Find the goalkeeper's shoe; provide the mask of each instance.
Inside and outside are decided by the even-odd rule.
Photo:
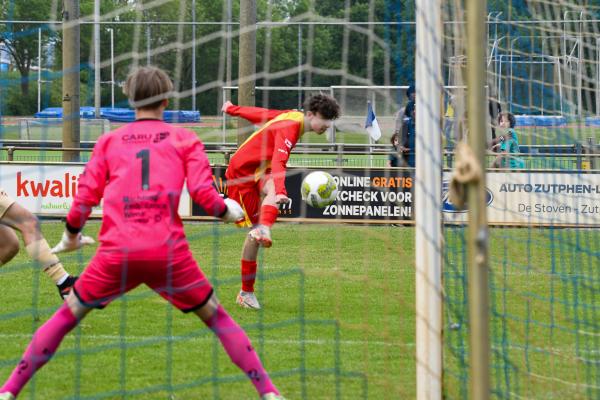
[[[259,245],[263,247],[268,248],[272,246],[272,242],[270,228],[264,225],[258,225],[251,230],[248,234],[250,238],[256,241]]]
[[[57,285],[58,290],[60,295],[63,300],[69,295],[78,277],[76,277],[69,275],[65,281],[59,285]],[[0,400],[2,400],[1,397]]]
[[[236,303],[242,307],[245,308],[253,309],[257,310],[261,308],[261,307],[254,293],[255,292],[250,292],[240,291],[236,299]]]
[[[8,392],[2,392],[4,393],[0,393],[0,400],[15,400],[15,396],[12,393]]]
[[[283,396],[275,394],[276,393],[267,393],[261,397],[261,400],[286,400]]]

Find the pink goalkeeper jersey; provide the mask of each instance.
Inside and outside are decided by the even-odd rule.
[[[127,254],[132,258],[145,259],[167,259],[178,253],[188,250],[182,223],[177,211],[183,184],[186,179],[188,190],[193,200],[204,208],[209,215],[220,216],[226,209],[224,202],[213,185],[212,172],[204,150],[204,146],[193,132],[167,124],[160,120],[137,120],[100,137],[94,148],[92,156],[79,180],[77,192],[66,221],[73,228],[83,227],[93,207],[103,199],[103,218],[99,238],[99,251],[109,252],[116,256]]]

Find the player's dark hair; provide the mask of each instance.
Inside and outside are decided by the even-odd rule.
[[[399,135],[398,133],[394,133],[391,137],[390,142],[393,146],[394,145],[394,141],[397,140],[399,141],[400,140]]]
[[[508,112],[504,112],[504,113],[499,114],[498,118],[498,122],[499,124],[502,120],[503,116],[505,116],[507,117],[509,122],[510,128],[514,128],[516,125],[516,121],[515,117],[512,113]]]
[[[414,84],[410,84],[406,92],[406,97],[410,99],[411,95],[416,92],[415,84],[413,83]]]
[[[130,73],[123,87],[124,94],[128,97],[130,105],[134,108],[139,109],[156,109],[161,105],[162,101],[170,97],[173,89],[173,85],[167,73],[157,67],[151,66],[145,66],[136,69]]]
[[[318,94],[310,97],[305,103],[304,108],[305,112],[310,111],[314,114],[318,113],[324,118],[328,120],[332,120],[337,119],[340,115],[340,108],[337,102],[334,98],[323,94]]]

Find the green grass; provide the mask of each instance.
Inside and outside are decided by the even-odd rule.
[[[584,127],[572,126],[568,127],[522,127],[518,129],[520,144],[527,145],[542,145],[573,144],[577,142],[585,142],[588,137],[595,137],[596,143],[600,142],[600,129],[596,127]],[[223,132],[220,127],[202,127],[190,125],[189,129],[197,133],[201,140],[205,142],[223,142]],[[31,139],[62,140],[62,128],[58,126],[52,126],[45,128],[31,128]],[[364,133],[342,132],[337,131],[336,136],[336,142],[348,144],[369,144],[368,136]],[[3,125],[0,138],[8,140],[16,140],[20,138],[18,125]],[[83,126],[80,135],[82,141],[91,141],[96,140],[100,133],[99,127],[95,126],[88,127]],[[301,137],[300,143],[328,143],[327,134],[319,135],[309,132]],[[225,143],[237,143],[237,129],[226,129],[225,134]],[[384,136],[378,142],[388,144],[392,132],[384,132]],[[115,123],[114,127],[120,126]]]
[[[600,143],[600,129],[596,127],[574,126],[567,127],[523,127],[518,129],[520,143],[524,145],[572,145],[577,142],[586,143],[588,137],[594,137],[596,143]],[[343,154],[340,160],[336,155],[310,154],[304,154],[293,152],[290,158],[289,166],[352,167],[384,167],[387,163],[387,155],[377,155]],[[577,157],[551,156],[540,157],[524,155],[523,157],[527,169],[553,169],[568,170],[577,169]],[[62,153],[55,151],[17,150],[13,156],[14,161],[43,162],[62,162]],[[191,130],[195,131],[202,140],[207,143],[218,143],[223,141],[223,133],[219,126],[207,127],[189,126]],[[368,144],[367,134],[342,132],[336,132],[336,143],[355,144]],[[302,136],[300,143],[328,143],[327,136],[308,133]],[[7,139],[18,139],[18,125],[4,125],[1,137]],[[51,127],[42,132],[44,137],[59,140],[62,136],[62,132],[59,127]],[[225,143],[237,143],[237,129],[226,129],[225,134]],[[207,155],[212,164],[226,164],[224,155],[219,153],[211,153]],[[93,140],[98,135],[92,131],[97,127],[88,127],[82,134],[82,140]],[[8,160],[8,155],[6,149],[0,148],[0,161]],[[388,143],[391,132],[385,132],[379,143]],[[87,161],[90,152],[82,152],[82,161]],[[489,156],[488,161],[490,166],[495,156]],[[39,129],[34,135],[43,131]]]
[[[214,286],[223,305],[247,331],[279,389],[290,399],[357,399],[415,399],[415,377],[414,228],[385,226],[277,224],[274,229],[274,247],[261,253],[257,291],[264,310],[255,312],[238,308],[233,302],[239,286],[239,254],[245,232],[228,226],[203,223],[186,226],[193,253]],[[532,399],[586,399],[585,385],[598,376],[598,369],[581,360],[599,358],[592,338],[577,331],[592,331],[599,289],[597,245],[600,241],[600,231],[492,229],[490,247],[492,278],[492,304],[495,315],[492,327],[494,389],[499,393],[511,393]],[[22,397],[40,399],[77,398],[195,399],[199,398],[256,399],[252,386],[229,361],[215,339],[194,316],[181,314],[147,289],[140,287],[105,310],[92,312],[73,333],[68,335],[55,358],[28,385]],[[23,253],[0,271],[3,304],[0,326],[3,345],[0,349],[0,381],[10,373],[33,332],[60,303],[55,289],[45,276],[34,270]],[[461,399],[466,390],[466,337],[462,229],[446,230],[445,290],[452,320],[464,322],[460,329],[445,332],[445,398]],[[69,270],[79,274],[95,250],[90,248],[78,253],[61,257]],[[53,221],[42,225],[49,242],[54,243],[61,237],[62,225]],[[91,221],[85,231],[95,236],[100,224]]]
[[[295,167],[305,166],[338,167],[338,158],[336,155],[312,154],[298,154],[292,153],[288,165]],[[13,161],[28,162],[62,162],[62,154],[60,151],[32,150],[18,150],[13,152]],[[341,166],[346,167],[365,167],[369,166],[378,167],[385,167],[387,162],[387,155],[374,155],[370,157],[368,155],[353,154],[341,156]],[[226,164],[225,157],[222,153],[212,153],[207,153],[210,164]],[[91,151],[80,152],[81,161],[86,163],[91,155]],[[0,148],[0,161],[8,161],[8,152],[4,149]]]
[[[205,142],[223,142],[223,132],[220,128],[194,127],[190,127],[190,129],[198,133],[198,137]],[[369,143],[368,135],[365,133],[338,132],[336,134],[336,143],[357,144],[365,144]],[[317,143],[315,144],[330,143],[326,134],[318,135],[313,132],[306,132],[300,139],[299,143]],[[237,129],[227,129],[225,132],[225,143],[237,143]],[[381,143],[389,143],[389,139],[387,139]]]
[[[223,142],[223,132],[221,127],[206,127],[191,125],[186,127],[197,133],[200,139],[205,142],[214,142],[219,143]],[[62,127],[58,126],[49,126],[43,128],[31,127],[30,134],[32,140],[62,140]],[[364,144],[369,142],[367,134],[357,133],[336,132],[336,142],[341,143]],[[2,125],[0,131],[0,139],[9,140],[17,140],[21,138],[18,125]],[[96,126],[81,126],[80,141],[95,141],[101,133],[100,127]],[[327,134],[319,135],[312,133],[307,133],[301,137],[300,143],[328,143]],[[237,143],[237,129],[227,129],[225,132],[225,143]],[[110,126],[114,129],[122,124],[115,123]],[[385,143],[390,142],[387,138]]]
[[[63,130],[62,126],[54,125],[48,125],[50,126],[38,127],[33,126],[30,128],[29,137],[30,140],[62,140]],[[97,125],[86,125],[84,121],[80,127],[80,141],[95,141],[102,133],[101,127]],[[28,139],[24,132],[25,137],[21,137],[20,129],[19,125],[2,125],[0,132],[0,139],[11,140]],[[113,125],[114,129],[119,125]]]
[[[412,262],[398,263],[400,259],[411,260],[413,230],[390,227],[370,228],[283,224],[274,228],[275,244],[260,259],[258,296],[264,308],[260,313],[243,310],[233,304],[239,285],[239,253],[245,232],[231,227],[198,224],[188,226],[187,232],[195,256],[213,283],[222,302],[240,324],[245,327],[276,383],[289,398],[331,399],[336,397],[336,371],[339,379],[340,398],[362,398],[364,389],[368,398],[414,398],[414,318]],[[23,397],[35,390],[36,399],[73,398],[78,387],[83,398],[114,390],[141,391],[140,395],[129,398],[165,399],[171,391],[159,387],[170,383],[178,389],[173,391],[176,399],[216,398],[225,399],[256,399],[250,384],[228,360],[210,334],[196,318],[171,309],[162,299],[145,289],[137,289],[123,301],[117,301],[103,311],[96,311],[83,321],[81,329],[67,337],[55,359],[39,373],[34,385],[28,385]],[[21,254],[4,268],[0,277],[4,301],[0,330],[5,339],[0,352],[0,377],[6,377],[22,352],[34,327],[46,320],[58,304],[57,293],[45,277],[34,271]],[[94,250],[88,249],[77,255],[62,257],[70,271],[79,272]],[[51,244],[59,239],[62,228],[59,223],[44,223],[43,230]],[[97,233],[98,223],[91,223],[85,230],[91,234]],[[322,243],[327,237],[329,244],[325,250]],[[217,373],[222,382],[214,382]],[[106,398],[122,398],[116,394]]]
[[[567,127],[522,127],[518,129],[520,144],[525,145],[573,145],[578,142],[585,143],[589,137],[594,137],[596,143],[600,143],[600,129],[596,127],[589,127],[572,125]],[[309,154],[300,154],[296,152],[291,154],[290,165],[294,166],[353,167],[384,167],[387,163],[387,155],[373,155],[346,154],[341,157],[341,164],[336,155]],[[526,168],[531,169],[557,169],[566,170],[577,169],[577,161],[575,157],[563,157],[549,156],[545,157],[529,156],[524,156]],[[17,150],[14,154],[14,161],[33,161],[62,162],[62,156],[60,152],[51,151]],[[218,143],[223,141],[223,133],[220,126],[203,127],[191,125],[188,128],[196,132],[205,143]],[[361,133],[336,132],[336,142],[347,144],[368,144],[368,135]],[[63,134],[60,127],[53,126],[46,129],[33,129],[32,134],[59,141]],[[302,136],[300,143],[323,144],[328,142],[327,135],[317,135],[310,132]],[[19,139],[18,125],[3,125],[0,137],[7,139]],[[81,134],[81,140],[94,140],[98,134],[98,127],[84,127]],[[237,129],[230,129],[225,130],[225,143],[237,143]],[[215,153],[209,153],[209,161],[214,164],[225,164],[225,158],[223,154]],[[386,131],[378,143],[388,144],[391,132]],[[8,159],[7,151],[0,148],[0,161]],[[82,152],[82,161],[86,161],[90,153]],[[489,163],[493,162],[494,156],[489,156]]]
[[[580,142],[585,144],[590,137],[594,138],[596,143],[600,142],[600,128],[596,127],[570,125],[566,127],[517,127],[517,131],[519,135],[519,143],[523,145],[571,145]]]
[[[498,398],[559,399],[596,399],[600,394],[600,362],[598,330],[600,304],[598,296],[600,285],[599,230],[530,228],[526,229],[492,229],[490,239],[490,304],[492,311],[490,330],[492,349],[492,387]],[[468,370],[467,333],[464,326],[467,319],[463,240],[465,231],[461,228],[448,228],[445,233],[447,250],[444,276],[446,293],[450,301],[447,317],[462,324],[460,329],[447,331],[445,335],[446,399],[461,399],[468,386],[466,380]]]

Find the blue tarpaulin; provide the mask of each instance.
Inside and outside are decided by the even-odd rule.
[[[567,123],[567,119],[562,116],[548,116],[526,115],[516,115],[515,117],[517,126],[565,126]]]
[[[135,114],[134,110],[126,108],[100,108],[100,118],[109,120],[112,122],[131,122],[135,120]],[[164,120],[167,122],[200,122],[200,111],[195,111],[166,110],[164,113]],[[46,109],[33,115],[37,118],[63,118],[62,108],[58,107],[51,107]],[[91,119],[96,118],[94,107],[84,106],[80,108],[80,118]]]
[[[587,127],[588,126],[600,127],[600,117],[588,117],[585,119],[585,123]]]

